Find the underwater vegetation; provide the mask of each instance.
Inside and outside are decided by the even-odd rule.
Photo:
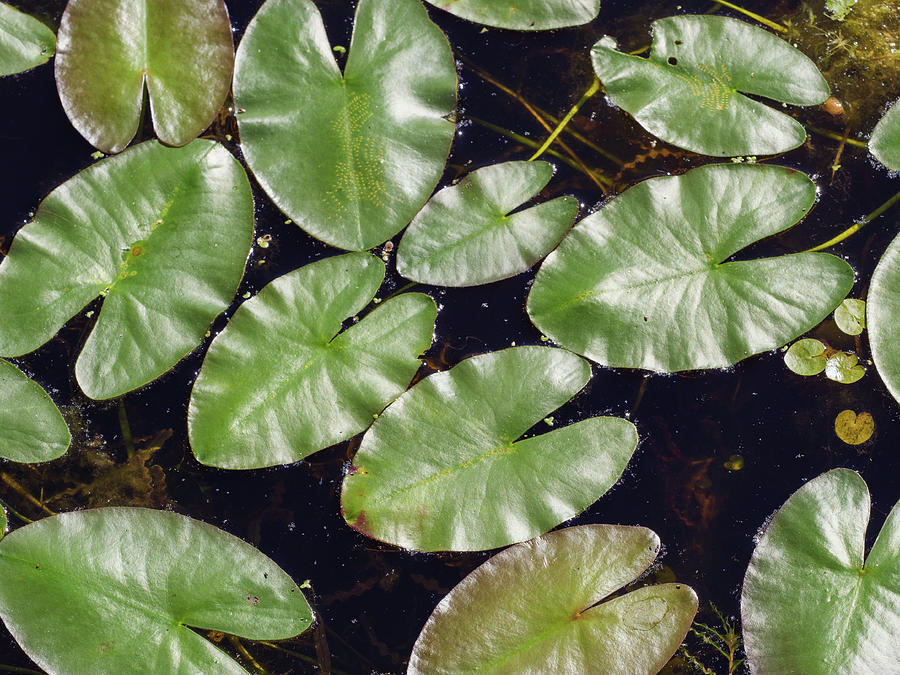
[[[701,673],[900,673],[900,504],[857,457],[895,467],[900,398],[900,234],[866,244],[864,262],[841,253],[844,243],[900,202],[900,192],[813,246],[802,229],[849,189],[842,152],[869,173],[900,172],[900,73],[891,76],[900,10],[875,2],[775,3],[766,17],[724,1],[705,14],[665,6],[670,15],[632,16],[608,36],[598,0],[358,0],[344,41],[330,2],[263,0],[236,40],[223,0],[68,0],[54,32],[40,19],[0,2],[0,75],[54,79],[62,112],[95,152],[87,166],[53,186],[0,250],[0,619],[23,653],[46,673],[385,672],[327,620],[329,606],[381,587],[390,605],[397,569],[411,561],[436,561],[453,571],[451,584],[421,576],[409,649],[387,667],[392,672]],[[726,419],[697,416],[683,423],[716,428],[720,448],[699,457],[663,414],[635,415],[654,380],[681,398],[706,376],[730,383],[731,403],[739,400],[743,367],[768,359],[789,382],[826,387],[839,412],[800,436],[799,461],[827,433],[845,453],[802,464],[804,479],[765,497],[779,509],[768,518],[741,513],[756,535],[731,556],[744,580],[730,591],[737,613],[722,613],[707,595],[707,549],[722,545],[708,534],[724,500],[713,484],[757,461]],[[444,22],[474,34],[581,36],[571,73],[583,91],[552,115],[470,63]],[[394,558],[341,594],[320,595],[328,571],[262,545],[267,527],[314,549],[294,528],[321,515],[325,536]],[[329,493],[286,481],[249,508],[247,536],[235,536],[228,516],[185,507],[192,499],[214,501],[220,479],[269,485],[289,464],[323,486],[331,462]],[[511,98],[541,125],[541,136],[525,135],[476,116],[464,96],[469,71]],[[135,403],[187,365],[187,387],[146,436],[131,434]],[[524,332],[492,342],[446,328],[449,314],[514,311]],[[513,143],[486,161],[460,163],[455,149],[473,124]],[[605,522],[606,503],[638,513],[641,501],[679,525],[660,534],[641,523]],[[621,142],[600,123],[613,117],[638,140],[627,161],[602,146]],[[113,413],[123,456],[109,455],[95,419]],[[634,466],[651,454],[670,478],[636,481]],[[819,139],[829,140],[826,172],[809,171],[790,152],[820,157]],[[865,385],[888,413],[875,417],[847,393]],[[641,382],[629,403],[613,401],[615,379]],[[289,232],[278,242],[260,221],[267,211]],[[471,289],[494,289],[493,304],[467,305]],[[822,402],[792,401],[797,420]],[[329,640],[351,655],[333,666]],[[299,493],[307,512],[284,506]],[[696,568],[676,563],[689,548]],[[57,385],[68,375],[69,405]]]

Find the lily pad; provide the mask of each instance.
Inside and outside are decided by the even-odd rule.
[[[900,339],[898,339],[898,317],[900,317],[900,236],[896,236],[888,247],[878,264],[872,277],[867,301],[869,342],[874,363],[877,370],[888,389],[897,401],[900,402]]]
[[[584,388],[590,376],[590,365],[580,357],[560,349],[545,347],[518,347],[468,358],[449,370],[424,379],[402,395],[380,415],[365,436],[342,487],[342,510],[349,525],[371,537],[414,550],[483,550],[508,545],[544,533],[587,508],[617,482],[637,445],[637,431],[629,421],[611,417],[594,417],[537,436],[521,439],[521,435]]]
[[[223,0],[144,0],[136,4],[130,0],[69,0],[59,28],[59,51],[55,64],[57,85],[62,104],[72,124],[92,144],[104,152],[117,153],[126,147],[137,131],[141,116],[146,85],[155,130],[160,141],[177,146],[185,145],[197,136],[211,123],[229,91],[234,60],[234,49],[229,17]]]
[[[785,365],[794,373],[803,376],[811,376],[816,375],[824,371],[826,366],[825,345],[819,340],[808,338],[804,338],[791,345],[784,357]]]
[[[864,412],[858,414],[852,410],[843,410],[836,416],[834,426],[836,435],[844,442],[850,445],[861,445],[870,439],[874,432],[875,426],[874,419],[870,413]]]
[[[581,25],[589,22],[598,16],[601,0],[426,0],[431,4],[464,19],[489,26],[514,30],[537,31]]]
[[[466,577],[438,604],[415,643],[407,673],[569,673],[590,672],[627,675],[658,672],[674,654],[687,632],[697,611],[698,598],[690,587],[674,583],[646,586],[607,600],[609,595],[636,579],[651,565],[661,547],[657,535],[647,528],[610,525],[585,525],[556,531],[501,551]]]
[[[853,271],[846,262],[830,254],[804,253],[754,260],[728,261],[731,256],[750,244],[789,228],[808,212],[816,197],[816,187],[805,174],[778,166],[731,164],[699,167],[679,176],[652,178],[636,185],[576,225],[542,265],[527,301],[527,311],[536,325],[558,344],[605,365],[670,372],[729,366],[746,357],[781,346],[818,324],[837,306],[853,286]]]
[[[25,653],[51,675],[143,672],[246,673],[239,664],[191,628],[219,631],[255,640],[287,639],[304,631],[312,622],[312,611],[296,584],[278,565],[245,542],[217,528],[174,513],[137,508],[115,507],[68,513],[34,522],[9,534],[0,543],[0,616]]]
[[[860,335],[865,328],[865,308],[866,304],[863,300],[847,298],[843,301],[834,312],[834,319],[839,329],[843,332],[849,335]]]
[[[455,109],[457,80],[453,56],[446,38],[430,20],[419,0],[361,0],[357,7],[351,44],[343,75],[336,62],[319,11],[310,0],[268,0],[251,22],[238,49],[234,88],[243,151],[249,166],[268,195],[296,224],[321,241],[349,250],[365,250],[382,243],[406,226],[428,199],[441,176],[455,130],[449,114]]]
[[[886,112],[876,125],[869,141],[869,150],[884,166],[893,171],[900,171],[900,106],[896,101]]]
[[[10,363],[0,358],[0,458],[26,463],[44,462],[60,457],[68,450],[71,438],[67,425],[59,410],[43,388]]]
[[[578,201],[572,197],[561,197],[509,215],[511,211],[536,195],[551,180],[553,169],[549,163],[522,161],[488,166],[475,171],[456,185],[444,189],[433,196],[409,226],[398,247],[397,267],[400,274],[417,282],[445,286],[473,286],[507,278],[527,270],[556,246],[573,223],[578,209]]]
[[[865,368],[858,364],[858,358],[855,354],[844,352],[839,352],[829,357],[826,363],[825,374],[828,379],[844,384],[851,384],[856,382],[864,376],[865,372]]]
[[[241,166],[221,145],[199,139],[184,148],[167,148],[153,141],[136,146],[125,153],[94,164],[53,191],[38,208],[33,222],[21,228],[0,268],[0,355],[13,356],[29,353],[49,340],[70,318],[98,296],[104,296],[102,310],[76,364],[76,378],[86,394],[95,399],[112,398],[143,385],[162,375],[199,344],[216,315],[226,308],[237,289],[251,245],[254,220],[251,188]]]
[[[361,311],[372,300],[384,277],[384,263],[364,252],[323,259],[278,278],[241,306],[209,349],[192,394],[188,414],[191,445],[201,463],[232,469],[247,469],[294,462],[365,430],[381,410],[405,390],[420,365],[418,357],[431,346],[437,307],[428,295],[407,292],[382,304],[361,321],[340,333],[342,322]]]
[[[900,508],[895,504],[866,559],[866,531],[870,515],[870,500],[866,484],[858,474],[846,469],[834,469],[808,482],[790,497],[768,525],[753,554],[743,584],[741,608],[745,649],[752,673],[817,673],[844,674],[897,672],[896,635],[900,634],[900,559],[897,554],[900,537]]]
[[[44,63],[53,56],[56,45],[56,37],[52,31],[40,21],[4,3],[0,3],[0,76],[10,75],[28,70]]]
[[[597,43],[591,51],[594,69],[612,101],[635,118],[646,130],[668,143],[697,153],[714,156],[731,156],[781,153],[801,145],[807,136],[803,127],[791,117],[745,95],[750,94],[798,106],[819,105],[830,95],[828,85],[812,61],[788,43],[761,29],[738,20],[725,17],[684,15],[658,20],[653,23],[653,43],[647,59],[616,51],[615,41],[607,37]]]

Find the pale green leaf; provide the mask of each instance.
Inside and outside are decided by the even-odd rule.
[[[514,30],[535,31],[575,26],[590,22],[599,14],[600,0],[426,0],[431,4],[464,19],[490,26]]]
[[[900,171],[900,105],[895,101],[876,125],[869,141],[869,150],[882,164],[892,171]]]
[[[854,354],[844,352],[840,352],[828,358],[825,368],[825,374],[828,379],[844,384],[851,384],[856,382],[864,376],[865,372],[864,366],[858,365],[858,357]]]
[[[848,298],[843,301],[834,312],[834,319],[836,324],[841,331],[849,335],[860,335],[865,328],[865,302],[861,300]]]
[[[796,374],[803,376],[812,376],[821,373],[826,367],[825,345],[819,340],[808,338],[804,338],[792,344],[785,354],[784,359],[786,367]]]
[[[875,367],[888,389],[897,401],[900,402],[900,236],[896,236],[890,244],[878,264],[873,274],[867,300],[867,313],[869,342]]]
[[[57,407],[40,385],[29,378],[11,363],[0,358],[0,457],[18,462],[31,463],[48,461],[64,455],[69,446],[71,437],[66,423]]]
[[[25,71],[44,63],[53,56],[56,45],[56,37],[50,29],[38,20],[4,3],[0,3],[0,76],[9,75]]]

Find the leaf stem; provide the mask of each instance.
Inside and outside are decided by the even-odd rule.
[[[600,81],[595,76],[590,86],[576,103],[563,118],[544,143],[527,161],[533,161],[540,157],[549,147],[586,101],[599,91],[600,87]]]
[[[12,666],[0,664],[0,671],[6,672],[21,673],[29,675],[44,675],[43,671],[33,669],[24,667]]]
[[[24,516],[9,505],[9,504],[2,500],[0,500],[0,507],[4,508],[8,512],[20,520],[28,524],[35,522],[35,521]]]
[[[859,230],[864,226],[881,215],[897,202],[900,201],[900,192],[898,192],[871,213],[836,236],[821,244],[806,250],[805,252],[817,252],[823,250],[843,241]]]
[[[1,480],[14,490],[26,498],[31,503],[51,516],[57,515],[56,513],[45,506],[44,503],[35,498],[30,492],[11,476],[5,473],[0,473],[0,480]]]
[[[809,130],[817,134],[834,140],[841,141],[843,137],[839,134],[810,125],[808,125]],[[844,143],[865,149],[868,147],[867,143],[856,139],[849,138],[848,137]]]
[[[725,0],[712,0],[715,2],[723,6],[741,13],[775,30],[786,34],[788,31],[786,27],[757,14]]]
[[[267,675],[267,671],[263,666],[259,664],[244,646],[238,637],[233,635],[229,635],[229,640],[236,649],[251,665],[260,675]]]
[[[122,398],[120,398],[118,408],[118,417],[124,444],[127,452],[128,459],[131,459],[135,453],[135,449],[125,406]]]

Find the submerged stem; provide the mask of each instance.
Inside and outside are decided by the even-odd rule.
[[[741,13],[773,29],[783,33],[787,33],[787,28],[782,25],[732,3],[725,0],[712,0],[715,2],[723,6]]]
[[[229,635],[229,640],[242,657],[247,660],[256,671],[262,675],[268,675],[268,671],[261,665],[260,665],[244,646],[238,637],[233,635]]]
[[[864,226],[881,215],[898,201],[900,201],[900,191],[871,213],[836,236],[821,244],[809,249],[803,252],[815,252],[823,250],[843,241],[859,230]]]
[[[810,125],[808,125],[809,130],[817,134],[834,140],[840,141],[844,138],[839,134]],[[858,147],[866,149],[868,147],[868,143],[847,137],[844,143]]]
[[[600,87],[600,81],[595,76],[590,86],[576,103],[563,118],[544,143],[528,161],[533,161],[540,157],[549,147],[586,101],[599,91]]]
[[[133,457],[135,453],[135,449],[128,419],[123,400],[120,397],[119,401],[118,412],[118,416],[124,444],[127,452],[127,456],[129,459]]]

